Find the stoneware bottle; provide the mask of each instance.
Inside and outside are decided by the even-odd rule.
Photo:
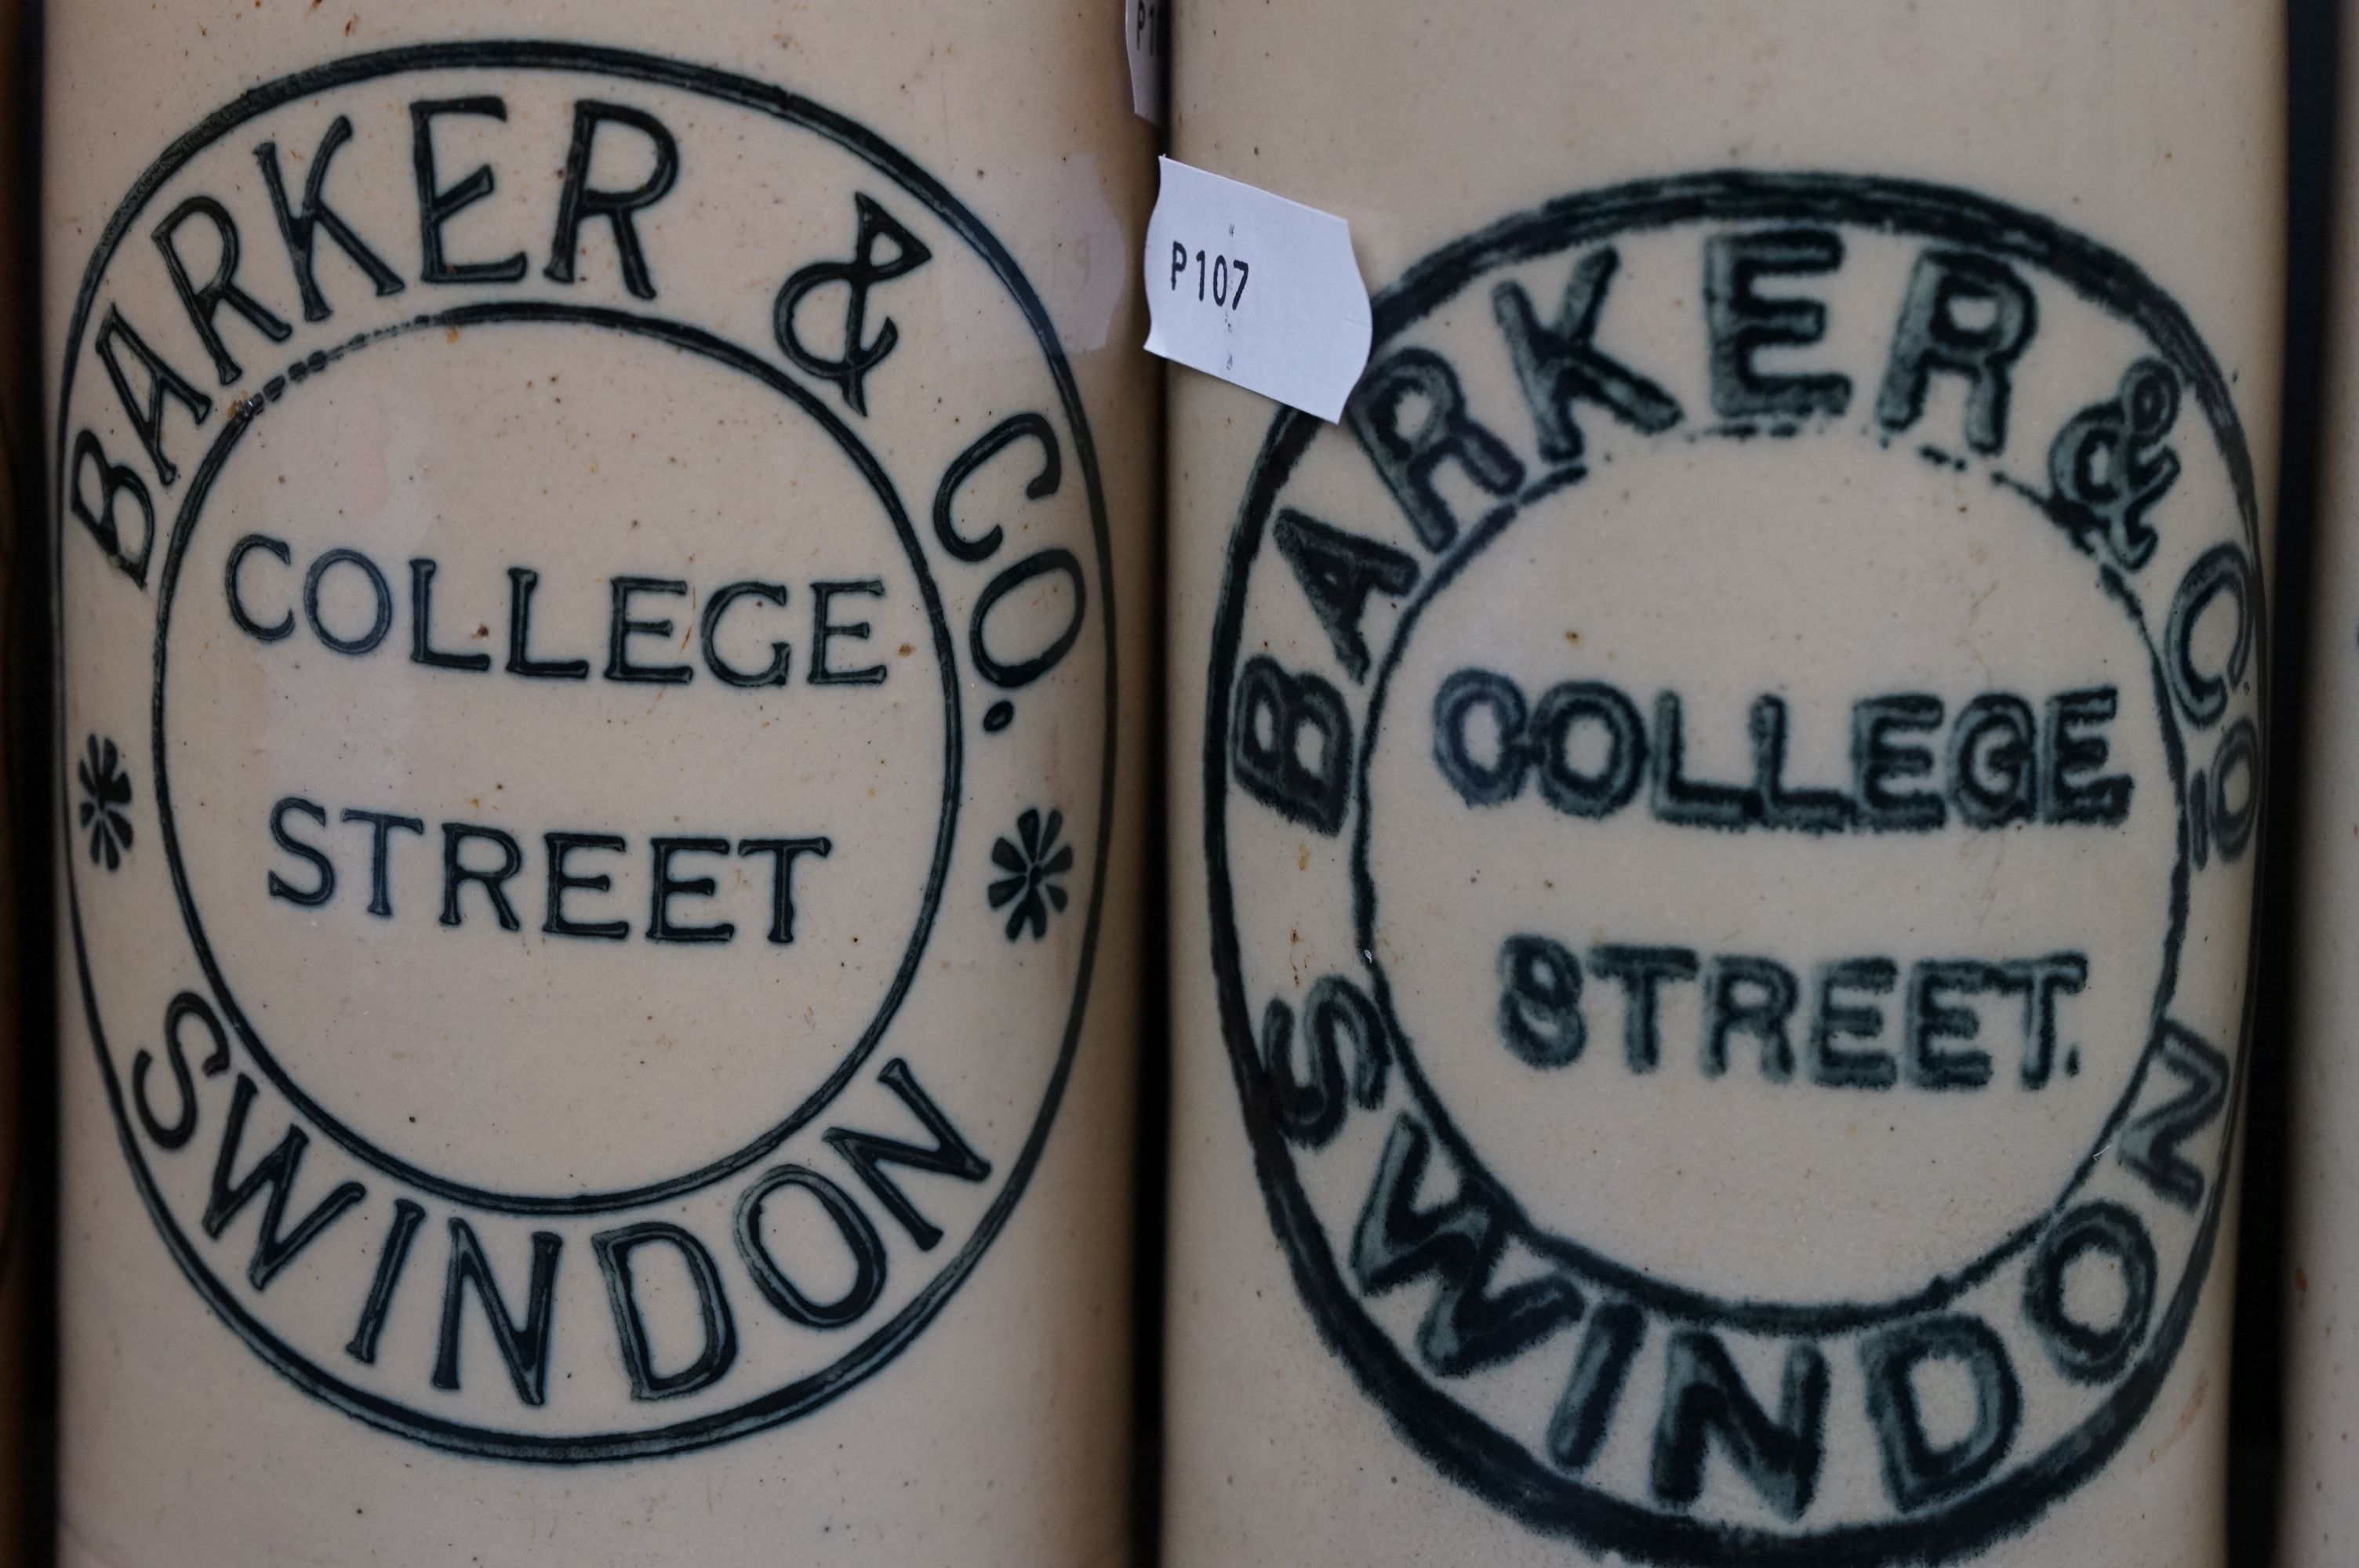
[[[74,1568],[275,1563],[1079,1565],[1126,1561],[1128,1226],[1142,626],[1158,413],[1135,279],[1152,132],[1131,115],[1117,16],[1063,0],[776,6],[73,0],[48,13],[46,348],[60,633],[64,1562]]]
[[[2288,1212],[2283,1435],[2277,1548],[2284,1568],[2341,1568],[2359,1540],[2359,1456],[2350,1438],[2359,1409],[2359,1365],[2351,1340],[2359,1326],[2359,1148],[2349,1125],[2359,1074],[2349,1022],[2359,1000],[2353,955],[2359,941],[2359,161],[2346,135],[2338,157],[2329,327],[2310,621],[2310,658],[2298,852],[2298,975],[2286,1164]],[[2339,77],[2343,105],[2359,87],[2359,39],[2346,28]]]
[[[1864,7],[1835,0],[1623,6],[1194,2],[1175,16],[1175,157],[1346,218],[1374,299],[1374,354],[1342,421],[1329,426],[1190,373],[1172,380],[1175,1076],[1167,1545],[1173,1568],[1343,1563],[2219,1564],[2233,1201],[2257,808],[2279,301],[2282,60],[2277,9],[2213,0]]]

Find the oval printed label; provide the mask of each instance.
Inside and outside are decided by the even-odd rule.
[[[650,1454],[722,1440],[800,1415],[875,1372],[940,1312],[1005,1221],[1041,1150],[1075,1045],[1097,931],[1112,785],[1113,641],[1105,510],[1087,423],[1047,313],[1002,243],[940,183],[870,131],[786,91],[657,58],[549,43],[418,48],[337,62],[254,90],[175,142],[114,214],[82,281],[65,344],[56,455],[71,934],[103,1083],[140,1194],[179,1265],[221,1318],[291,1381],[370,1423],[471,1454],[556,1462]]]
[[[2037,218],[1956,191],[1862,178],[1711,175],[1571,197],[1444,248],[1378,296],[1375,356],[1340,426],[1283,414],[1269,429],[1231,546],[1214,644],[1204,769],[1213,949],[1225,1033],[1276,1229],[1321,1332],[1408,1438],[1464,1485],[1535,1527],[1646,1562],[1820,1563],[1956,1556],[2015,1528],[2106,1462],[2156,1397],[2205,1281],[2221,1207],[2245,1028],[2245,946],[2261,774],[2262,609],[2253,477],[2226,381],[2182,313],[2127,262]]]

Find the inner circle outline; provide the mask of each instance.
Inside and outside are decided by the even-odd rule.
[[[447,1199],[500,1214],[596,1215],[643,1206],[701,1189],[758,1162],[826,1108],[872,1054],[894,1020],[920,964],[947,883],[962,801],[964,730],[954,644],[930,566],[888,474],[857,435],[811,392],[783,372],[727,340],[676,321],[617,309],[541,301],[494,301],[414,317],[349,346],[347,351],[422,330],[521,324],[591,327],[650,339],[752,377],[796,406],[832,438],[879,502],[919,583],[941,672],[945,755],[935,839],[916,921],[890,984],[850,1051],[787,1115],[744,1145],[686,1173],[629,1188],[557,1195],[509,1193],[441,1175],[394,1153],[325,1108],[278,1062],[244,1011],[212,948],[185,870],[168,779],[166,705],[169,640],[182,561],[219,474],[264,406],[257,397],[234,409],[189,478],[161,563],[156,589],[151,772],[159,830],[183,924],[213,997],[242,1044],[276,1087],[335,1143],[386,1174]]]
[[[1351,869],[1353,938],[1367,965],[1398,1065],[1433,1132],[1450,1150],[1462,1174],[1477,1183],[1494,1204],[1513,1215],[1525,1240],[1544,1255],[1574,1268],[1668,1318],[1767,1334],[1835,1335],[1940,1308],[1984,1281],[2033,1242],[2066,1208],[2102,1160],[2141,1091],[2155,1041],[2176,989],[2185,931],[2189,841],[2185,745],[2163,662],[2137,601],[2111,565],[2098,565],[2101,589],[2125,614],[2146,654],[2178,822],[2169,916],[2152,1006],[2122,1090],[2052,1203],[1958,1269],[1941,1272],[1916,1291],[1878,1301],[1836,1303],[1735,1300],[1655,1276],[1534,1220],[1510,1188],[1495,1176],[1419,1065],[1415,1038],[1401,1022],[1375,933],[1378,898],[1369,861],[1372,818],[1370,791],[1378,717],[1390,697],[1391,678],[1425,610],[1540,496],[1488,515],[1418,585],[1372,677],[1355,772]]]

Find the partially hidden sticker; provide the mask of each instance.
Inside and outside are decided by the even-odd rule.
[[[1368,295],[1352,252],[1348,223],[1339,217],[1165,157],[1158,199],[1147,228],[1144,270],[1152,322],[1147,350],[1333,422],[1366,363],[1372,336]]]
[[[1166,92],[1169,27],[1169,0],[1124,0],[1125,46],[1135,114],[1158,126],[1166,124]]]

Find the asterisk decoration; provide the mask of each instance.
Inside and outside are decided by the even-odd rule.
[[[1057,844],[1064,821],[1060,811],[1049,810],[1044,823],[1038,808],[1024,810],[1016,826],[1021,847],[1004,836],[995,839],[991,854],[995,864],[1010,874],[992,884],[988,891],[989,906],[995,910],[1013,904],[1006,929],[1007,939],[1016,941],[1028,924],[1035,940],[1045,938],[1050,911],[1062,912],[1069,904],[1066,891],[1053,881],[1070,871],[1075,860],[1071,846]]]
[[[79,822],[90,834],[92,863],[103,863],[109,872],[116,871],[133,844],[133,827],[125,810],[133,797],[133,784],[123,768],[117,746],[111,739],[102,743],[94,734],[88,738],[85,758],[77,764],[78,780],[85,798],[79,803]]]

